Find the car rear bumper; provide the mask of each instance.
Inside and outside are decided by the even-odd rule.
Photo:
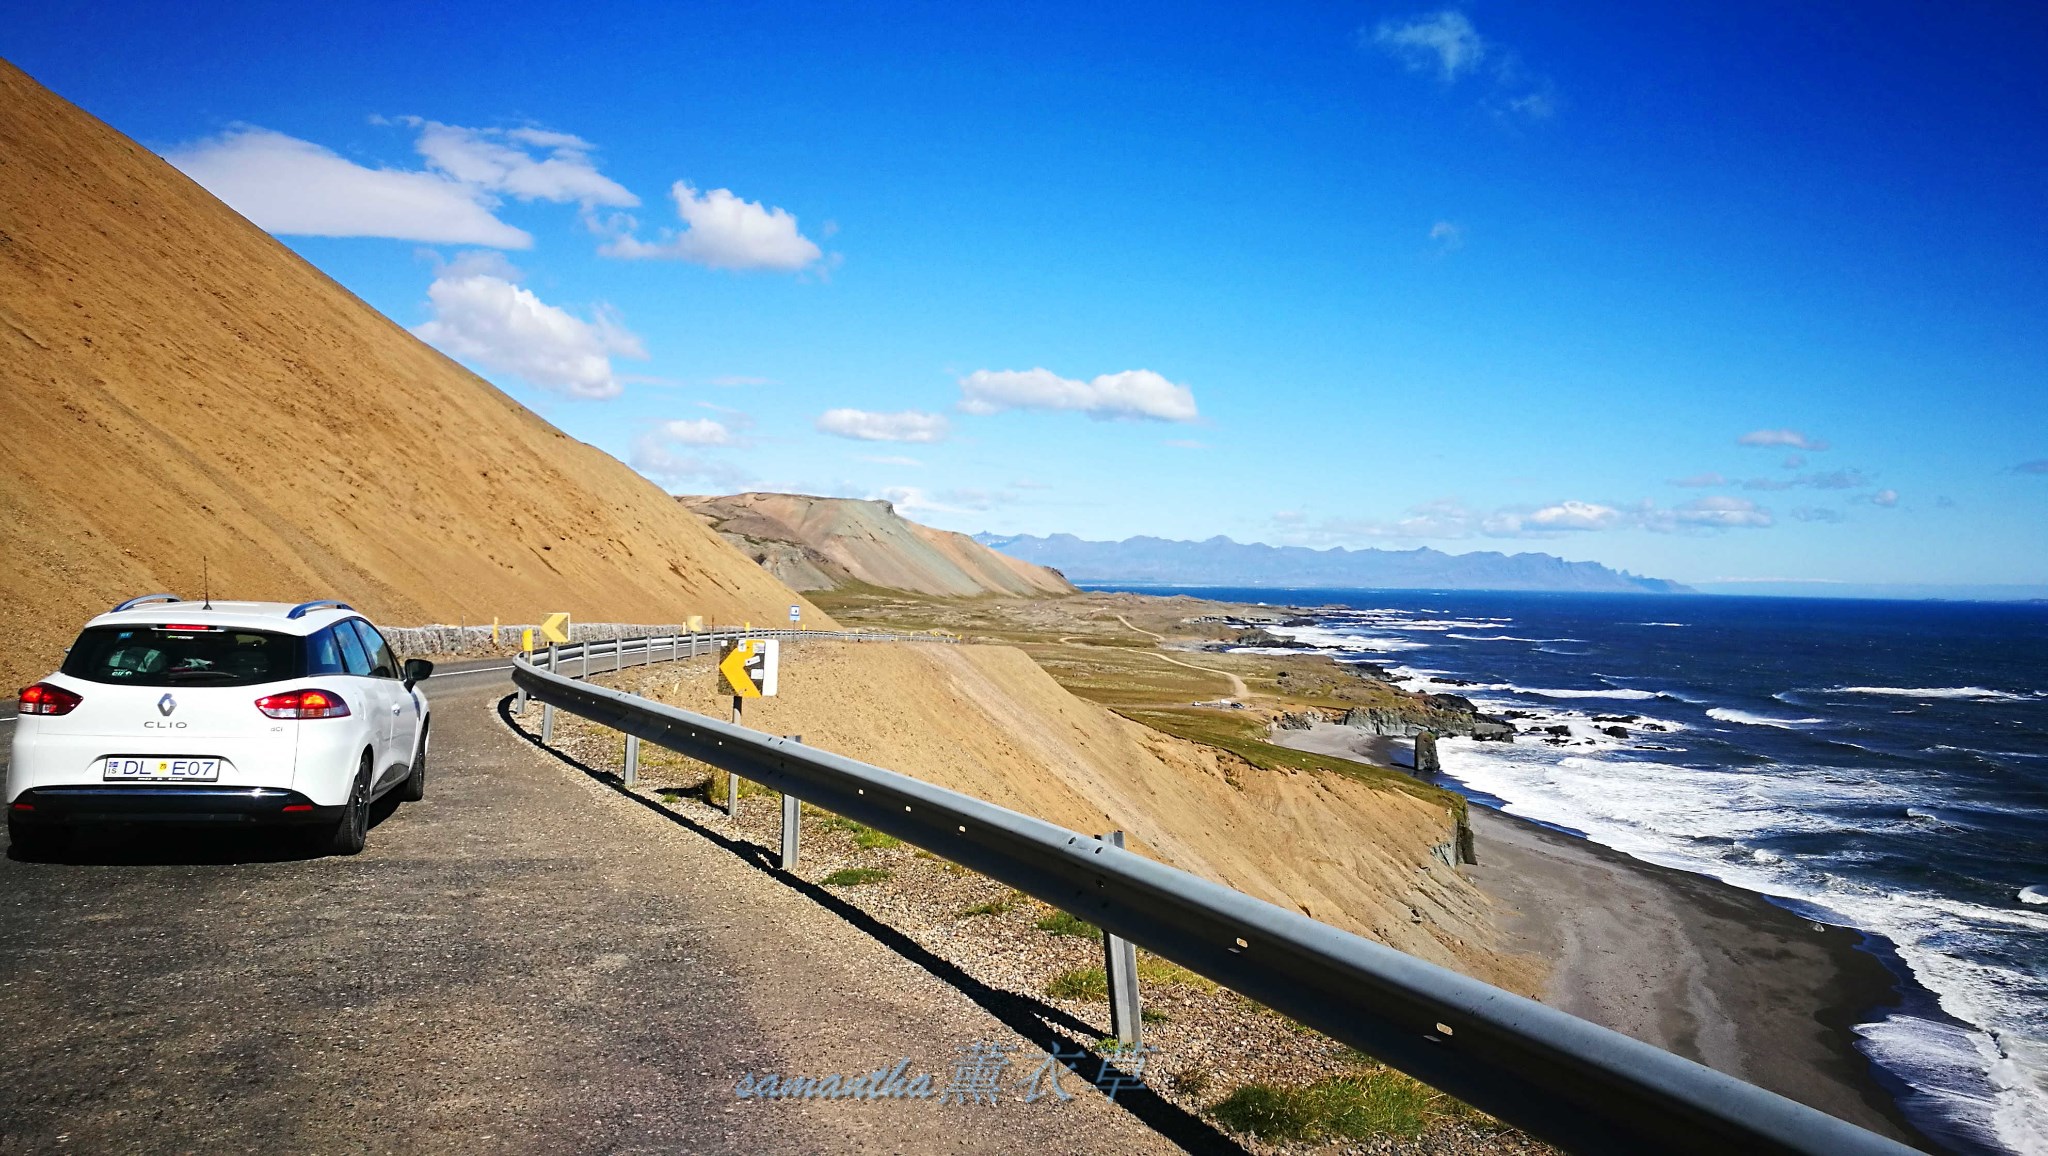
[[[12,823],[56,826],[110,823],[142,823],[258,825],[291,826],[336,821],[345,806],[319,806],[297,791],[273,788],[186,784],[182,785],[85,785],[36,787],[23,792],[9,805],[8,814]]]

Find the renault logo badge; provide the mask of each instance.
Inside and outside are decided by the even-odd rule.
[[[158,700],[157,707],[161,715],[167,717],[173,713],[177,705],[176,701],[171,694],[166,693]]]

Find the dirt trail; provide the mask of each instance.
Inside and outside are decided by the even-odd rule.
[[[1249,699],[1249,689],[1241,677],[1230,672],[1202,666],[1163,655],[1156,656],[1169,663],[1186,668],[1218,675],[1227,679],[1231,685],[1233,697],[1240,701]],[[1166,636],[1137,627],[1121,614],[1114,614],[1118,621],[1131,630],[1163,642]]]

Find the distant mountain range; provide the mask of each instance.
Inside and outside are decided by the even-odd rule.
[[[1222,535],[1198,542],[1139,536],[1116,542],[1087,541],[1068,534],[1006,536],[982,533],[974,540],[1015,558],[1053,568],[1075,582],[1171,585],[1372,589],[1458,589],[1654,593],[1696,593],[1690,588],[1669,580],[1639,576],[1591,562],[1572,562],[1544,553],[1505,554],[1489,551],[1452,555],[1428,547],[1408,551],[1334,548],[1322,550],[1236,542]]]

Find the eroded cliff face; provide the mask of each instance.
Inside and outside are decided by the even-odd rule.
[[[1063,595],[1077,592],[1058,572],[1002,555],[961,534],[934,529],[901,517],[888,502],[769,493],[745,493],[727,496],[687,496],[678,500],[707,521],[721,536],[781,580],[798,590],[828,590],[856,584],[945,597]]]

